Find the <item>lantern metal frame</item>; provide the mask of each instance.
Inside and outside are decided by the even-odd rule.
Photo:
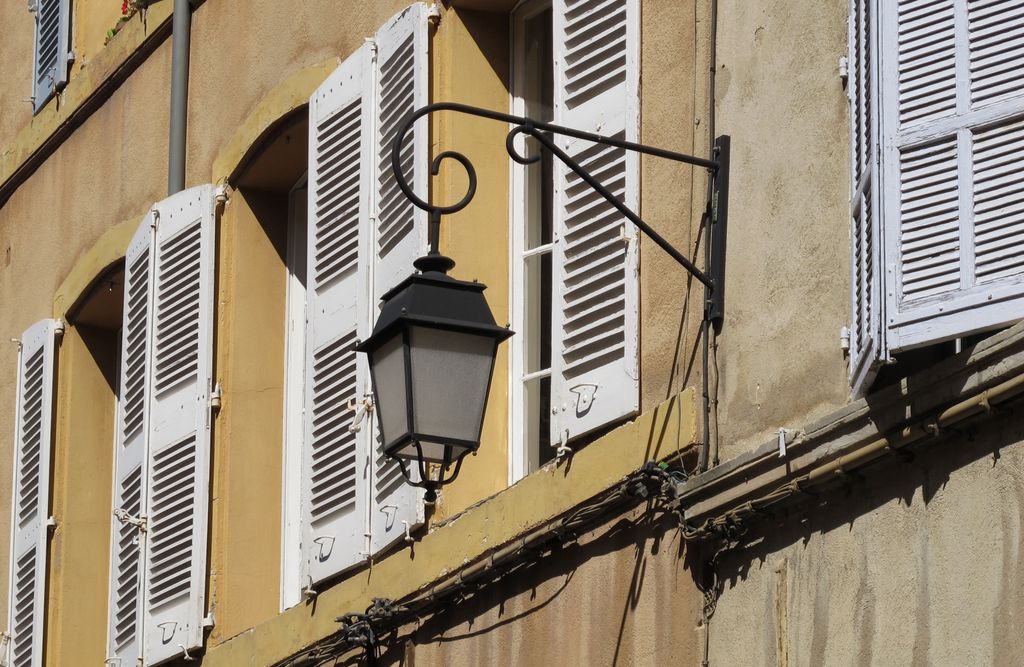
[[[466,193],[459,201],[448,205],[433,204],[417,196],[406,179],[401,166],[401,149],[407,135],[417,120],[434,112],[449,111],[503,122],[512,126],[506,137],[506,149],[512,160],[525,166],[537,162],[542,155],[522,155],[515,145],[516,136],[532,137],[543,150],[553,155],[671,257],[705,288],[704,325],[720,328],[724,315],[725,245],[727,230],[730,151],[730,137],[723,135],[715,139],[712,158],[703,158],[505,113],[458,103],[442,102],[424,106],[408,114],[396,133],[392,146],[392,170],[400,190],[415,206],[429,214],[428,229],[429,252],[413,262],[418,272],[383,297],[385,302],[411,280],[432,275],[437,279],[465,284],[446,275],[456,263],[439,252],[441,216],[455,213],[465,208],[476,194],[477,178],[473,165],[465,155],[453,150],[442,151],[430,162],[430,174],[436,177],[444,160],[450,159],[459,163],[466,172],[468,183]],[[621,201],[551,139],[555,135],[569,137],[707,169],[711,178],[711,198],[706,216],[710,224],[708,265],[703,271]],[[417,455],[419,479],[412,479],[404,459],[386,451],[387,455],[397,460],[406,479],[412,485],[426,489],[425,500],[431,503],[436,497],[436,489],[457,479],[465,455],[478,449],[480,442],[450,441],[461,446],[470,445],[457,457],[442,463],[437,477],[431,480],[420,442],[414,439]],[[412,423],[412,386],[406,379],[407,423]],[[403,334],[406,369],[410,368],[408,332],[407,328]],[[357,346],[357,350],[366,352],[370,340]],[[488,393],[495,363],[493,356],[488,384]],[[372,339],[386,330],[375,327]],[[481,430],[486,406],[485,397],[481,420]],[[495,346],[513,333],[506,329],[506,334]],[[444,476],[453,463],[454,468],[450,476]],[[434,321],[431,328],[446,328]],[[414,323],[415,318],[406,318],[407,322]],[[398,324],[388,323],[388,329]]]

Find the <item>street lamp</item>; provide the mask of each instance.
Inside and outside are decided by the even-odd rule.
[[[448,206],[433,205],[415,195],[405,178],[400,161],[404,138],[417,119],[434,111],[455,111],[513,124],[506,141],[508,154],[523,165],[537,161],[540,156],[521,156],[513,145],[516,135],[532,136],[542,148],[555,156],[706,287],[705,322],[721,322],[723,312],[724,248],[728,194],[728,136],[716,140],[715,159],[700,158],[457,103],[437,103],[417,109],[406,118],[393,141],[392,168],[399,188],[414,205],[429,213],[429,253],[413,262],[417,271],[382,296],[381,313],[370,337],[356,346],[356,350],[367,354],[385,455],[397,460],[408,482],[426,489],[425,501],[434,502],[437,488],[456,479],[465,455],[478,450],[485,409],[498,345],[513,334],[507,327],[498,327],[483,296],[484,284],[457,280],[447,275],[456,263],[438,252],[441,216],[462,210],[472,199],[476,189],[476,172],[466,156],[453,151],[442,152],[431,162],[431,174],[436,176],[444,159],[454,159],[465,168],[470,185],[461,201]],[[710,247],[715,260],[707,274],[699,269],[550,139],[556,133],[707,168],[714,174],[714,198]],[[409,463],[416,465],[417,480],[409,473]]]
[[[425,487],[427,502],[436,500],[435,488],[455,479],[465,455],[477,451],[498,344],[512,335],[510,329],[497,326],[483,295],[484,284],[457,280],[446,275],[445,267],[453,263],[437,254],[421,258],[414,264],[422,272],[411,275],[383,296],[382,310],[371,337],[355,348],[368,355],[384,453],[398,460],[406,477],[410,479],[406,466],[409,461],[417,465],[420,480],[412,483]],[[438,478],[430,478],[428,464],[439,466]],[[443,474],[454,464],[454,473],[446,479]]]

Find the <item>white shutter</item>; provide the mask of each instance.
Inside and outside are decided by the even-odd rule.
[[[877,60],[874,56],[876,37],[874,15],[875,0],[851,0],[848,44],[850,116],[851,120],[851,316],[849,362],[850,381],[855,394],[860,394],[871,384],[880,363],[886,356],[885,339],[882,333],[883,301],[881,293],[882,274],[881,267],[882,244],[879,222],[877,189],[879,164],[877,118]]]
[[[35,28],[33,82],[33,108],[36,113],[67,81],[70,56],[70,0],[34,0],[35,12]]]
[[[42,662],[47,566],[50,471],[53,435],[53,412],[55,361],[55,339],[59,323],[54,320],[41,320],[22,334],[18,365],[17,406],[15,413],[15,467],[12,510],[12,552],[9,587],[10,663],[13,667],[41,667]]]
[[[638,349],[638,252],[634,227],[596,192],[556,161],[555,177],[553,335],[551,387],[553,442],[566,441],[636,413],[639,407]],[[639,0],[554,0],[553,25],[555,60],[555,122],[573,128],[637,141],[639,132]],[[639,209],[639,162],[636,153],[559,137],[558,144],[634,211]]]
[[[401,123],[410,112],[428,103],[428,36],[425,4],[416,3],[397,15],[377,33],[376,104],[374,158],[375,188],[375,218],[373,304],[386,292],[412,273],[414,260],[427,251],[427,225],[425,212],[415,208],[399,189],[392,170],[392,143]],[[371,552],[376,553],[404,535],[406,523],[412,529],[423,522],[422,491],[406,483],[397,462],[383,455],[376,419],[374,421],[371,515]],[[428,121],[422,120],[406,135],[401,154],[405,177],[419,196],[426,199],[428,183]],[[375,320],[378,310],[374,306],[369,313],[369,324]]]
[[[143,221],[128,248],[126,256],[123,318],[113,484],[109,591],[107,653],[115,665],[134,666],[141,655],[140,633],[142,617],[142,590],[141,563],[143,534],[137,524],[122,518],[137,519],[145,514],[144,504],[146,483],[145,466],[146,440],[148,427],[149,359],[151,331],[152,257],[151,250],[154,233],[155,216],[151,212]]]
[[[367,524],[369,428],[351,432],[354,414],[346,405],[361,402],[368,392],[366,360],[352,349],[357,339],[368,337],[368,263],[364,259],[369,245],[370,157],[372,134],[372,46],[367,43],[332,73],[310,99],[310,130],[307,277],[306,378],[301,501],[305,585],[310,586],[366,559]]]
[[[154,247],[153,317],[150,362],[147,509],[148,521],[145,556],[145,664],[156,664],[202,646],[208,536],[210,433],[209,395],[211,390],[215,219],[213,186],[203,185],[173,195],[154,206],[157,226]]]
[[[1017,167],[1024,156],[1024,9],[1018,1],[980,0],[970,2],[903,0],[882,5],[883,136],[885,144],[883,164],[887,286],[886,322],[890,349],[894,352],[1003,325],[1024,316],[1024,183]]]

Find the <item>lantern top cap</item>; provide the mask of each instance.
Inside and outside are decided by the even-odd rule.
[[[356,345],[355,351],[370,353],[391,338],[399,329],[415,325],[492,337],[498,341],[506,340],[512,333],[508,328],[497,325],[483,295],[486,286],[482,283],[457,280],[440,271],[428,271],[421,273],[414,273],[383,295],[381,313],[370,337]]]

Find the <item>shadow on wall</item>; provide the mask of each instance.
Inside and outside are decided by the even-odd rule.
[[[596,529],[576,542],[556,547],[504,574],[500,580],[478,587],[469,585],[462,595],[442,603],[435,615],[428,617],[417,626],[407,626],[383,639],[378,660],[380,665],[413,665],[415,652],[424,664],[456,664],[464,657],[489,655],[493,664],[502,664],[501,651],[510,651],[523,664],[560,663],[579,653],[584,635],[589,635],[588,655],[602,655],[601,664],[631,663],[622,654],[634,648],[628,638],[630,617],[641,603],[658,606],[659,571],[673,577],[683,559],[683,550],[674,519],[645,507],[624,518]],[[580,641],[543,642],[542,637],[562,637],[564,633],[578,637]],[[665,565],[655,568],[652,562],[657,557],[665,558]],[[363,664],[359,655],[342,664]],[[524,643],[522,637],[536,638]]]
[[[869,520],[871,514],[897,499],[902,511],[909,511],[917,501],[927,507],[950,482],[953,473],[987,457],[991,458],[991,464],[981,475],[992,474],[999,465],[1018,467],[1018,461],[1002,462],[1002,450],[1024,441],[1024,424],[1015,416],[1020,407],[1019,403],[1015,408],[1000,410],[1000,414],[982,423],[951,429],[938,440],[927,441],[883,458],[861,470],[844,474],[845,482],[834,489],[804,494],[804,503],[765,514],[765,520],[753,526],[734,547],[720,553],[716,559],[715,570],[719,583],[734,587],[748,578],[753,567],[763,567],[770,556],[798,544],[806,548],[815,534],[825,537],[844,528],[851,533],[857,520]],[[713,545],[705,546],[705,558],[714,558]],[[1017,486],[1019,502],[1024,496],[1024,484]],[[994,484],[994,480],[974,479],[973,483]],[[1006,471],[1016,477],[1023,477],[1024,472]],[[907,558],[912,557],[908,545]]]

